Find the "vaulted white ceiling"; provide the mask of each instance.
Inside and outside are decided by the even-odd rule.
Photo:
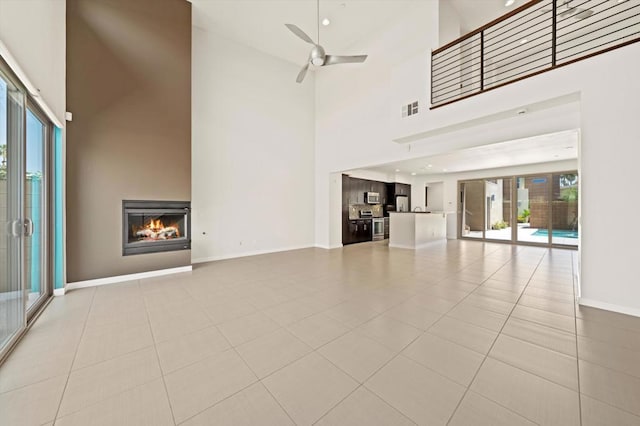
[[[318,37],[317,4],[315,0],[192,0],[194,26],[209,31],[296,64],[304,64],[310,51],[310,46],[292,34],[283,24],[292,23],[298,26],[316,41]],[[438,0],[319,0],[320,20],[326,17],[331,21],[329,26],[320,26],[320,43],[332,54],[353,54],[366,53],[351,50],[354,43],[365,44],[367,39],[373,36],[385,26],[410,14],[424,2],[438,3]],[[458,12],[464,32],[479,27],[525,2],[525,0],[517,0],[509,9],[504,6],[505,0],[448,0]]]
[[[285,27],[285,23],[295,24],[317,42],[318,36],[317,4],[315,0],[191,0],[193,8],[193,24],[198,29],[214,33],[298,65],[305,63],[311,46],[299,39]],[[556,134],[493,144],[461,151],[457,151],[426,158],[420,158],[384,165],[370,169],[393,174],[397,168],[403,173],[414,172],[421,175],[448,173],[563,160],[577,158],[577,132],[564,132]],[[320,25],[320,42],[331,54],[357,54],[370,53],[353,50],[354,44],[362,45],[384,27],[398,22],[415,11],[426,2],[436,2],[440,0],[319,0],[319,19],[327,18],[332,22],[327,26]],[[448,0],[458,13],[462,34],[475,29],[527,2],[529,0],[515,0],[511,6],[505,8],[505,0]]]

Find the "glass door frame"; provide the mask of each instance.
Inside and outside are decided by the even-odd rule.
[[[529,246],[572,249],[577,250],[580,246],[554,243],[552,238],[553,224],[553,187],[552,183],[554,175],[573,174],[577,175],[579,180],[579,175],[578,170],[568,170],[537,173],[519,174],[507,176],[488,177],[459,180],[457,187],[458,191],[457,210],[457,231],[458,239],[466,240]],[[464,184],[481,181],[484,183],[488,180],[496,180],[499,179],[512,179],[511,190],[511,210],[510,214],[511,226],[511,240],[503,240],[486,237],[486,224],[483,228],[483,238],[464,236],[462,232],[463,198],[465,195],[463,191]],[[547,226],[548,230],[548,239],[547,243],[520,241],[517,238],[517,178],[546,177],[549,183],[546,188],[547,196],[548,222]],[[486,183],[483,187],[483,200],[486,200]],[[578,200],[581,198],[580,187],[578,187]],[[578,209],[578,219],[581,213]]]
[[[51,229],[53,229],[51,196],[52,190],[52,178],[51,155],[53,143],[53,125],[51,121],[30,96],[28,96],[25,110],[24,167],[25,172],[24,176],[26,188],[26,166],[27,148],[26,143],[27,131],[26,127],[27,123],[26,116],[28,109],[44,126],[45,134],[43,144],[43,176],[44,182],[42,186],[41,205],[41,228],[42,242],[40,258],[41,258],[41,285],[44,286],[44,290],[36,302],[27,308],[27,323],[36,315],[53,294],[53,289],[51,253],[53,252],[51,233]],[[28,284],[26,278],[31,275],[24,272],[24,288],[26,294]],[[23,207],[25,218],[26,216],[26,207]],[[30,267],[25,261],[25,268]],[[31,235],[25,238],[32,238]],[[23,255],[26,260],[25,253]],[[28,297],[27,293],[24,297]]]

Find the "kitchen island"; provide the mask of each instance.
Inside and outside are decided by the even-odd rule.
[[[446,240],[446,214],[442,212],[390,212],[389,246],[397,248],[416,249],[421,248],[433,243]]]

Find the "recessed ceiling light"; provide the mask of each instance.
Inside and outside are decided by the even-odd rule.
[[[433,167],[432,164],[428,164],[427,166],[428,168],[432,168]]]
[[[412,172],[411,175],[414,176],[416,175],[416,172]]]
[[[321,22],[323,26],[327,26],[331,23],[329,19],[325,17]]]
[[[445,168],[443,168],[443,172],[447,172],[447,169]]]
[[[505,0],[505,7],[509,7],[513,5],[515,2],[515,0]]]
[[[398,169],[395,169],[395,172],[399,172],[402,170]]]

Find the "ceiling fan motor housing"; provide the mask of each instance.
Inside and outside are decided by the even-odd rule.
[[[318,45],[315,45],[312,49],[310,53],[310,61],[312,65],[317,66],[321,66],[324,64],[325,60],[326,53],[322,46]]]

